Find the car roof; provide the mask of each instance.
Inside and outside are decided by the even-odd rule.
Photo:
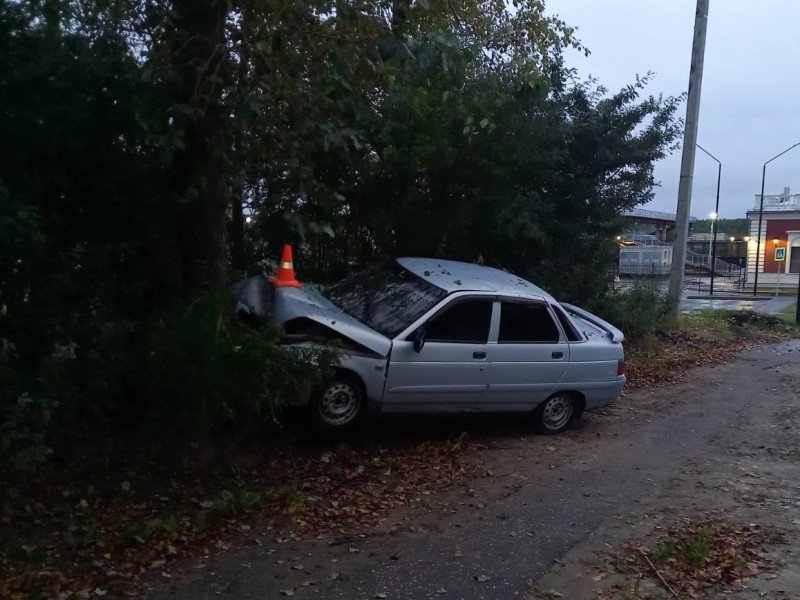
[[[404,257],[396,260],[402,267],[421,278],[450,293],[458,291],[486,291],[518,296],[524,296],[534,298],[544,298],[555,302],[553,297],[545,291],[532,283],[510,273],[494,268],[464,262],[416,257]]]

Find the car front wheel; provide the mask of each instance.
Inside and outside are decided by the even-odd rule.
[[[358,382],[348,377],[338,377],[318,394],[312,408],[314,421],[319,428],[326,431],[346,431],[355,427],[363,414],[365,401],[362,389]]]
[[[537,432],[549,435],[561,433],[569,427],[576,415],[576,402],[572,395],[565,393],[556,393],[540,404],[535,410],[533,415],[534,419],[534,425]]]

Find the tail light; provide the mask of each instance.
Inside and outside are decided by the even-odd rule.
[[[622,359],[618,360],[617,377],[625,375],[626,371],[626,364],[624,359]]]

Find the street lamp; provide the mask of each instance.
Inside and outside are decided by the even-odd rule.
[[[716,192],[715,210],[712,214],[712,229],[711,252],[711,277],[709,294],[713,296],[714,286],[714,264],[716,256],[715,249],[714,222],[718,215],[719,211],[721,176],[722,163],[714,156],[700,145],[696,144],[699,149],[715,161],[718,165],[718,172]]]
[[[711,272],[710,286],[709,295],[713,295],[714,285],[716,252],[715,254],[716,226],[716,221],[719,213],[713,212],[709,214],[711,222],[711,236],[709,252],[709,264]]]
[[[746,283],[747,275],[748,264],[749,250],[751,238],[750,236],[744,236],[745,247],[744,266],[744,276],[740,279],[740,283],[739,290],[742,291]]]
[[[756,296],[757,292],[761,239],[761,231],[763,215],[765,181],[766,167],[769,163],[790,151],[800,145],[799,141],[782,152],[765,162],[762,169],[762,181],[760,199],[758,234],[758,239],[756,247],[756,261],[754,279],[754,283],[753,296]]]
[[[775,291],[775,297],[777,298],[779,293],[780,277],[780,268],[781,266],[780,262],[776,260],[777,264],[777,271]],[[777,254],[779,239],[773,238],[773,242],[775,258],[777,259]],[[766,256],[765,261],[766,263]]]

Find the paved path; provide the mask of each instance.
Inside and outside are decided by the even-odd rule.
[[[689,292],[681,301],[681,310],[694,311],[706,309],[751,310],[768,314],[778,314],[796,302],[796,298],[792,296],[780,296],[776,298],[766,299],[758,299],[744,298],[732,299],[724,298],[725,294],[720,294],[723,298],[697,298],[685,297],[696,295]]]
[[[262,600],[283,598],[281,590],[291,589],[295,598],[418,600],[428,599],[495,600],[522,598],[531,581],[539,577],[602,524],[655,492],[671,494],[670,480],[694,459],[714,453],[714,439],[742,437],[736,424],[750,416],[773,414],[788,402],[799,402],[788,391],[776,365],[800,364],[800,341],[750,352],[729,365],[692,371],[680,385],[632,393],[607,412],[589,415],[576,429],[557,437],[523,435],[510,423],[507,435],[495,436],[480,457],[485,466],[484,476],[471,481],[461,488],[440,496],[423,497],[367,537],[332,546],[329,538],[274,542],[274,532],[261,544],[196,566],[191,579],[149,596],[158,599],[252,598]]]

